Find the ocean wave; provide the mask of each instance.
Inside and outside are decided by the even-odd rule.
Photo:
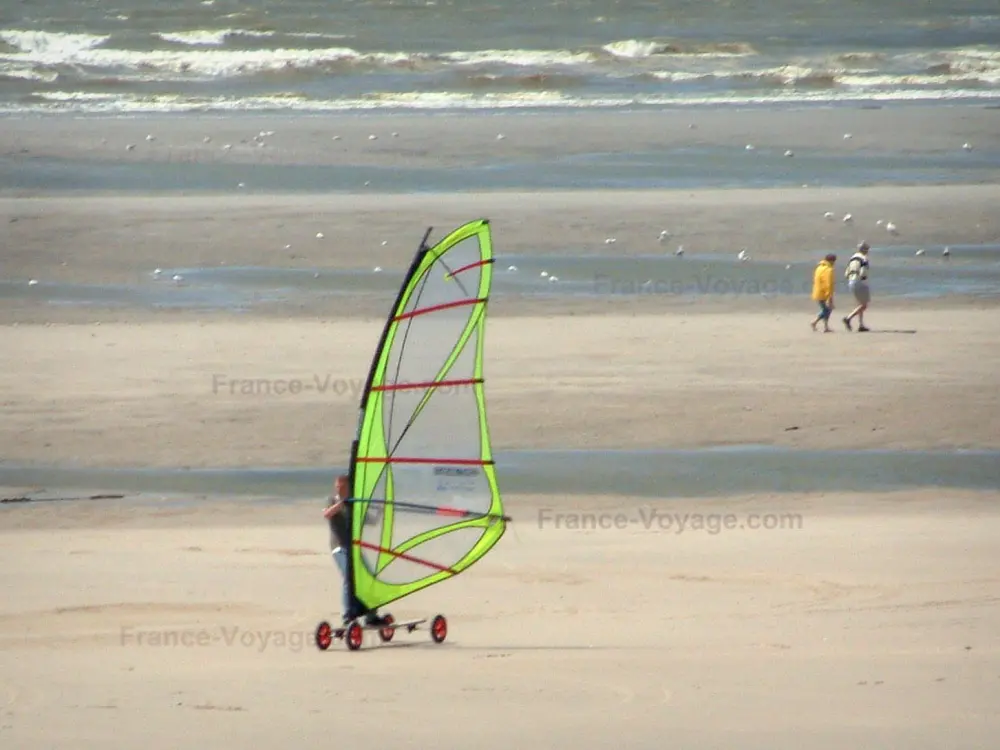
[[[229,39],[241,37],[254,38],[265,38],[275,36],[275,31],[260,31],[237,29],[225,29],[223,30],[198,30],[174,32],[162,32],[154,35],[165,41],[172,43],[189,46],[220,46],[225,44]]]
[[[99,46],[109,39],[109,35],[100,35],[80,33],[59,33],[28,30],[9,29],[0,31],[0,39],[23,54],[33,58],[44,58],[58,60],[75,56]]]
[[[38,48],[29,53],[0,56],[10,62],[52,65],[59,64],[106,70],[112,69],[149,72],[156,71],[175,74],[198,75],[206,77],[251,75],[257,73],[293,68],[306,69],[337,61],[363,61],[366,57],[349,48],[326,48],[314,50],[290,49],[173,51],[169,50],[155,50],[143,51],[106,48],[82,47],[71,52],[61,47],[57,53]],[[392,63],[391,56],[370,56],[375,62]]]
[[[813,68],[796,65],[788,65],[756,70],[750,69],[704,72],[691,72],[668,70],[657,70],[641,74],[636,77],[680,84],[706,82],[721,84],[740,82],[750,82],[760,85],[786,88],[801,87],[830,87],[844,86],[857,88],[870,87],[886,88],[939,87],[974,85],[994,85],[1000,83],[1000,70],[989,68],[969,70],[946,63],[931,66],[921,73],[888,73],[877,69]]]
[[[475,89],[490,88],[505,88],[509,87],[520,88],[565,88],[585,85],[587,78],[583,76],[577,76],[559,73],[528,73],[517,75],[510,75],[486,73],[468,75],[463,79],[465,84]]]
[[[861,50],[789,59],[784,65],[774,57],[761,58],[749,45],[738,43],[710,43],[631,39],[583,49],[492,49],[437,52],[369,51],[328,44],[336,35],[313,32],[284,33],[265,29],[245,29],[235,28],[156,32],[155,36],[168,44],[155,44],[153,49],[119,49],[115,36],[0,29],[0,76],[8,80],[37,81],[63,88],[142,84],[172,84],[182,94],[186,84],[229,79],[251,80],[258,75],[269,88],[279,75],[286,86],[311,76],[310,83],[347,80],[354,74],[386,73],[401,77],[411,73],[422,74],[421,87],[431,75],[451,89],[457,80],[480,95],[486,90],[509,88],[531,90],[586,87],[589,83],[614,90],[625,80],[685,84],[707,81],[714,89],[727,84],[741,91],[751,86],[796,88],[875,87],[988,87],[1000,85],[1000,50],[988,47],[965,47],[893,54]],[[322,47],[294,41],[293,36],[321,40]],[[239,38],[265,39],[263,43],[239,45]]]
[[[947,101],[974,98],[1000,101],[1000,91],[921,89],[899,89],[888,91],[856,91],[844,89],[827,91],[779,90],[757,94],[727,92],[593,97],[568,95],[558,91],[521,92],[478,94],[454,92],[420,93],[383,93],[360,98],[320,99],[299,95],[280,95],[237,97],[199,97],[175,95],[152,95],[67,92],[47,92],[33,94],[30,102],[0,103],[0,114],[21,114],[67,112],[86,114],[156,114],[194,112],[299,112],[306,113],[393,110],[433,111],[452,110],[557,109],[602,109],[641,106],[685,106],[747,104],[793,104],[878,101]]]
[[[717,42],[701,43],[685,41],[631,40],[615,41],[600,48],[615,58],[639,59],[666,55],[713,57],[744,57],[758,54],[752,45],[740,42],[724,43]]]
[[[332,41],[346,36],[313,32],[280,33],[275,31],[228,28],[157,32],[152,35],[181,49],[124,49],[113,46],[113,38],[107,35],[73,34],[12,30],[0,31],[0,37],[19,52],[0,54],[0,60],[22,64],[65,65],[86,68],[127,70],[212,77],[245,76],[277,70],[323,68],[330,63],[343,62],[392,68],[469,67],[503,66],[540,69],[590,66],[611,60],[641,60],[655,55],[722,56],[741,56],[753,53],[747,45],[628,41],[612,43],[601,49],[492,49],[437,52],[361,51],[346,46],[296,47],[293,39]],[[241,38],[272,39],[285,46],[241,48],[230,45]]]
[[[580,65],[594,62],[597,58],[593,53],[585,51],[579,52],[563,50],[479,50],[477,51],[460,51],[437,54],[423,54],[418,57],[431,60],[436,59],[462,65],[504,64],[513,66],[536,67],[567,65]]]
[[[0,81],[6,80],[13,81],[31,81],[49,83],[53,83],[59,78],[58,73],[54,71],[8,64],[0,64]]]

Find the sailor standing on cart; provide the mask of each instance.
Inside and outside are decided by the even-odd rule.
[[[340,474],[335,481],[335,494],[329,498],[330,503],[324,510],[323,515],[328,520],[331,531],[331,553],[343,577],[343,595],[342,602],[343,622],[345,626],[352,620],[360,616],[364,609],[352,595],[348,573],[348,556],[352,546],[351,532],[350,491],[349,476]],[[370,625],[384,624],[376,609],[365,613],[365,624]]]

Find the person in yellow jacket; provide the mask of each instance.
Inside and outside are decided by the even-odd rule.
[[[817,266],[814,272],[813,282],[812,299],[819,304],[820,312],[810,325],[815,332],[817,324],[822,321],[824,325],[824,332],[831,332],[829,320],[834,307],[834,265],[837,258],[835,254],[828,254]]]

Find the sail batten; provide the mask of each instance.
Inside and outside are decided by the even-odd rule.
[[[393,319],[396,322],[431,313],[453,308],[483,303],[487,300],[483,298],[470,298],[466,299],[443,303],[413,310],[405,313],[400,314]]]
[[[410,464],[432,464],[445,466],[450,465],[480,466],[493,464],[493,462],[479,459],[441,458],[419,457],[386,456],[384,457],[366,457],[357,459],[359,463]]]
[[[485,322],[493,269],[492,242],[488,220],[477,220],[457,228],[433,246],[422,245],[408,271],[379,341],[362,401],[358,432],[352,451],[351,480],[353,491],[350,575],[354,596],[365,609],[374,609],[459,574],[487,554],[504,534],[507,521],[497,483],[486,415],[483,368]]]
[[[484,381],[480,378],[468,378],[464,379],[433,381],[411,382],[403,382],[390,384],[386,384],[379,386],[373,386],[372,391],[387,391],[417,389],[425,389],[447,387],[455,387],[467,385],[473,385]]]

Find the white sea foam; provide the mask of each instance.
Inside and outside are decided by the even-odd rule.
[[[663,45],[653,41],[633,40],[625,40],[611,43],[601,47],[608,53],[618,57],[631,58],[642,58],[649,57],[655,54],[661,49]]]
[[[630,39],[617,41],[605,45],[601,48],[613,57],[629,59],[640,59],[663,55],[694,56],[706,58],[719,57],[717,58],[744,57],[757,54],[751,45],[742,43],[704,43]]]
[[[224,44],[228,38],[235,37],[266,38],[274,35],[273,31],[260,31],[236,29],[226,29],[224,30],[199,30],[176,32],[165,32],[156,34],[159,38],[172,43],[193,46],[219,46]]]
[[[842,86],[860,88],[868,87],[885,89],[894,88],[944,86],[981,83],[994,84],[1000,83],[1000,70],[980,69],[974,72],[961,73],[948,71],[937,74],[893,74],[872,70],[846,70],[842,68],[811,68],[794,65],[788,65],[756,70],[750,69],[697,73],[667,70],[652,71],[646,75],[659,80],[680,83],[703,80],[741,79],[765,82],[772,81],[784,86],[812,85]]]
[[[26,30],[7,29],[0,31],[0,38],[8,44],[21,50],[22,54],[33,57],[43,57],[54,60],[73,56],[95,48],[109,39],[107,35],[60,33]]]
[[[477,51],[459,51],[443,53],[436,58],[462,65],[469,65],[497,63],[518,66],[579,65],[594,62],[596,58],[594,54],[587,52],[576,52],[565,50],[481,50]]]
[[[52,71],[40,70],[30,67],[26,67],[14,64],[0,63],[0,78],[15,79],[50,83],[58,80],[58,74]]]
[[[350,48],[328,48],[312,50],[292,49],[230,50],[205,49],[176,51],[166,50],[142,51],[83,47],[69,51],[64,48],[56,50],[36,49],[29,53],[1,56],[13,62],[49,64],[65,64],[107,69],[112,68],[148,71],[152,70],[209,76],[230,76],[293,68],[308,68],[324,63],[348,60],[359,60],[364,57]]]
[[[727,94],[678,96],[674,95],[643,95],[631,97],[586,98],[570,96],[554,91],[478,95],[461,93],[433,93],[385,94],[353,99],[317,99],[296,95],[284,95],[239,97],[195,97],[175,95],[153,95],[68,92],[47,92],[34,95],[39,101],[33,105],[0,104],[0,113],[70,110],[94,114],[135,114],[140,113],[266,111],[329,112],[402,109],[419,110],[477,110],[534,108],[567,109],[600,109],[639,105],[652,106],[677,106],[715,104],[755,104],[877,100],[904,101],[930,100],[943,101],[977,96],[1000,101],[1000,91],[990,92],[971,90],[910,90],[863,92],[845,90],[817,92],[806,92],[780,89],[765,95],[756,96]]]

